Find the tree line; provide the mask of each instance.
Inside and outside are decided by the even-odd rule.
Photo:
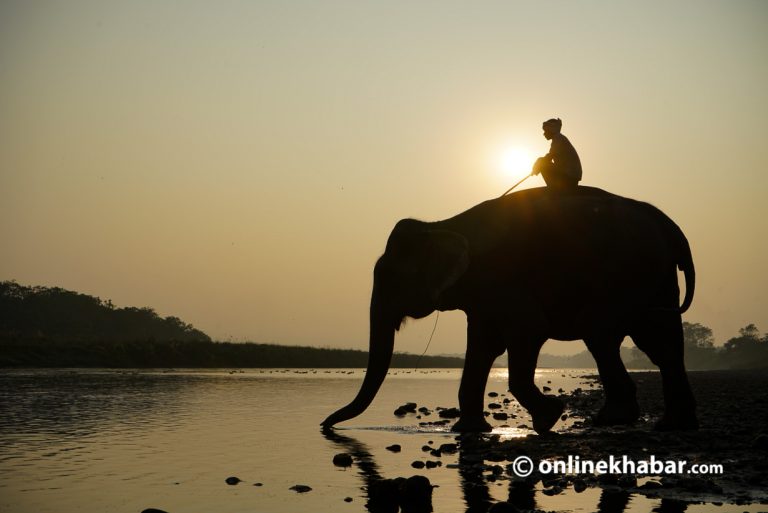
[[[0,367],[102,367],[135,368],[182,367],[192,368],[247,367],[357,368],[366,366],[368,353],[364,351],[247,343],[216,342],[203,332],[175,317],[161,317],[151,308],[117,308],[110,301],[54,287],[24,286],[12,281],[0,282]],[[392,360],[392,367],[462,367],[462,358],[443,356],[423,356],[396,353]]]
[[[712,329],[699,323],[683,322],[684,348],[685,363],[687,370],[768,369],[768,334],[761,334],[755,324],[750,324],[740,329],[737,335],[729,339],[721,346],[716,346]],[[538,365],[549,367],[594,368],[596,365],[590,353],[584,351],[571,356],[562,356],[542,355]],[[621,347],[621,357],[628,369],[655,369],[656,367],[642,351],[636,347]]]
[[[0,367],[256,367],[365,367],[368,355],[365,351],[248,343],[214,342],[207,334],[173,316],[163,318],[150,308],[116,308],[111,301],[55,287],[24,286],[12,281],[0,282]],[[747,325],[721,346],[716,346],[712,330],[702,324],[683,322],[686,367],[691,370],[768,368],[768,334],[761,334],[754,324]],[[451,356],[423,356],[395,353],[392,367],[463,367],[463,358]],[[555,356],[544,354],[539,358],[539,367],[595,368],[594,358],[586,351],[572,356]],[[628,368],[651,369],[656,368],[640,349],[622,347],[622,358]]]

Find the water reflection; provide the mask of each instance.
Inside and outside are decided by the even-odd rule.
[[[466,436],[459,445],[458,475],[467,513],[486,513],[493,504],[499,502],[491,495],[490,484],[503,477],[497,473],[487,474],[488,468],[483,455],[473,448],[472,439]],[[371,450],[363,443],[349,435],[342,435],[332,429],[325,429],[321,432],[325,438],[353,456],[367,494],[367,508],[374,513],[398,513],[397,504],[380,504],[370,493],[383,481],[387,481]],[[580,504],[587,511],[592,508],[587,507],[591,500],[596,500],[595,509],[598,513],[625,513],[629,509],[633,498],[649,501],[647,497],[612,486],[597,489],[590,489],[577,495],[573,490],[560,495],[570,509],[574,509],[574,503]],[[506,501],[519,510],[545,510],[552,509],[546,502],[550,497],[540,498],[543,489],[542,485],[549,485],[553,483],[542,483],[541,478],[534,475],[524,479],[514,478],[509,480]],[[681,513],[687,510],[689,503],[685,501],[665,498],[660,498],[652,509],[653,513]],[[427,511],[433,511],[431,507],[427,510],[402,509],[403,513]]]
[[[125,372],[81,373],[74,371],[9,372],[0,376],[0,443],[3,448],[0,461],[5,462],[20,458],[33,461],[52,458],[61,462],[79,458],[90,443],[104,433],[109,433],[115,444],[129,444],[141,436],[145,426],[172,426],[178,424],[186,412],[181,396],[182,389],[189,390],[190,378],[182,380],[172,376],[159,376]],[[56,474],[65,475],[72,470],[62,469]]]

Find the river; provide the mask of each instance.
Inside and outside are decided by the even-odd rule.
[[[455,441],[447,426],[420,426],[420,422],[439,420],[435,408],[456,406],[460,370],[392,370],[372,406],[361,416],[338,427],[336,436],[323,436],[318,423],[330,412],[352,399],[364,375],[361,369],[275,370],[7,370],[0,373],[0,511],[12,513],[112,512],[139,513],[149,507],[173,513],[218,512],[366,512],[365,485],[373,479],[425,474],[435,486],[432,503],[436,512],[474,512],[470,490],[480,487],[490,500],[507,500],[508,481],[469,483],[459,470],[457,453],[434,458],[421,449]],[[535,507],[549,511],[596,511],[601,501],[600,489],[589,489],[582,494],[566,493],[552,497],[533,491]],[[537,384],[569,392],[576,388],[595,386],[583,376],[594,371],[576,370],[538,370]],[[511,401],[506,410],[519,416],[505,421],[492,420],[500,437],[527,436],[531,419]],[[369,464],[347,469],[333,466],[333,455],[344,452],[364,454]],[[409,401],[430,409],[431,415],[395,417],[393,409]],[[499,392],[498,402],[504,398],[506,370],[494,369],[486,390]],[[623,511],[651,511],[659,502],[637,495]],[[442,462],[440,467],[417,470],[410,465],[414,460]],[[312,490],[301,494],[290,488],[304,484]],[[235,486],[224,482],[229,476],[243,480]],[[385,449],[394,443],[403,446],[399,453]],[[557,424],[556,430],[568,429],[570,420]],[[694,504],[686,511],[698,511]]]

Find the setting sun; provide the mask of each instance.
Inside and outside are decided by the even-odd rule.
[[[522,147],[507,147],[499,154],[498,161],[498,167],[500,171],[505,177],[512,178],[520,178],[530,173],[535,158],[532,152]]]

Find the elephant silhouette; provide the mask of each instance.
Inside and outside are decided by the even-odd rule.
[[[605,393],[605,403],[595,417],[596,424],[609,425],[631,423],[639,417],[635,386],[620,358],[620,346],[626,335],[659,367],[662,376],[665,411],[655,428],[663,430],[697,429],[696,406],[684,365],[681,315],[691,305],[695,286],[695,271],[689,243],[679,226],[653,205],[582,185],[571,189],[532,188],[484,202],[451,218],[431,223],[406,218],[397,223],[387,241],[385,252],[376,262],[370,309],[370,335],[367,373],[355,398],[321,422],[326,428],[361,414],[373,400],[387,373],[393,352],[395,335],[405,317],[422,318],[437,310],[463,310],[467,317],[467,344],[464,367],[458,393],[460,417],[452,429],[459,432],[491,430],[483,415],[484,388],[494,360],[507,350],[509,370],[509,390],[532,417],[534,430],[541,433],[551,430],[564,410],[558,398],[543,394],[533,382],[539,352],[546,339],[583,340],[596,362]],[[681,306],[677,270],[683,271],[686,285]]]

